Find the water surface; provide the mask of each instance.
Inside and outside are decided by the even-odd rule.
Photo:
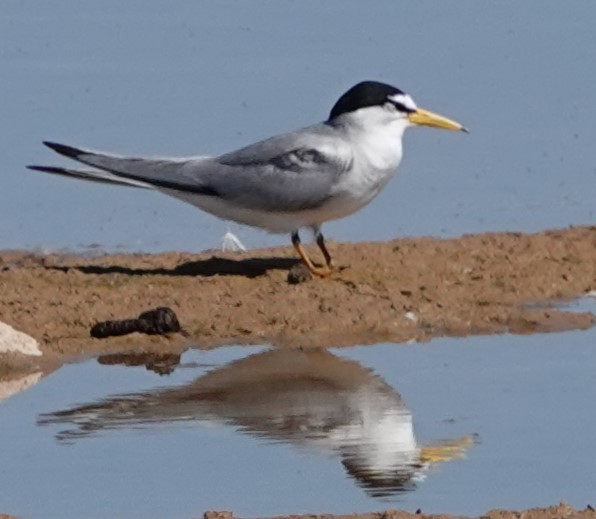
[[[419,104],[462,121],[473,131],[469,136],[427,129],[412,129],[406,137],[406,155],[399,175],[375,201],[358,215],[327,225],[327,236],[341,240],[384,240],[398,236],[428,234],[442,236],[490,230],[533,230],[593,223],[596,192],[596,89],[596,34],[593,29],[596,9],[594,2],[544,0],[488,2],[427,1],[366,3],[354,1],[213,2],[182,0],[173,5],[162,0],[103,1],[67,0],[52,4],[30,0],[4,0],[0,8],[0,118],[0,145],[3,161],[0,195],[0,247],[80,248],[95,244],[108,249],[159,251],[165,249],[200,250],[219,246],[221,237],[229,227],[250,247],[286,243],[288,239],[230,225],[156,193],[82,183],[24,171],[25,163],[66,163],[39,144],[43,138],[127,154],[178,155],[226,152],[268,136],[323,120],[340,93],[363,78],[388,81],[412,93]]]
[[[436,340],[417,346],[382,345],[318,352],[271,352],[264,348],[226,348],[208,352],[190,351],[182,356],[181,363],[169,376],[160,376],[144,368],[107,365],[92,361],[66,366],[28,390],[9,399],[0,406],[0,455],[5,469],[0,476],[0,509],[29,517],[191,517],[209,509],[227,509],[244,516],[316,512],[344,513],[395,508],[476,515],[495,507],[514,508],[544,506],[563,501],[582,508],[593,498],[592,466],[596,451],[592,432],[596,426],[594,373],[594,335],[593,331],[560,334]]]

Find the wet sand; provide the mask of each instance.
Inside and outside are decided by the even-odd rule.
[[[9,381],[15,373],[39,362],[58,365],[70,359],[102,354],[158,352],[162,355],[177,354],[189,346],[209,348],[228,343],[255,344],[272,343],[280,347],[326,347],[380,342],[424,341],[436,336],[463,336],[474,334],[553,332],[591,327],[596,321],[593,314],[566,312],[555,305],[593,292],[596,288],[596,226],[548,231],[534,234],[498,233],[466,236],[444,240],[432,238],[401,239],[380,243],[330,243],[329,248],[338,262],[349,267],[327,279],[313,279],[297,284],[288,283],[288,273],[298,264],[291,247],[257,250],[244,253],[187,253],[95,255],[37,254],[25,251],[0,251],[0,319],[39,340],[44,359],[23,360],[6,356],[0,360],[0,379]],[[187,335],[149,336],[136,333],[122,337],[103,339],[90,338],[89,329],[98,321],[129,318],[159,306],[170,306],[176,313]],[[576,511],[563,504],[546,509],[534,509],[521,512],[491,511],[482,516],[497,519],[595,518],[594,509]],[[380,513],[344,516],[321,515],[308,517],[376,519],[393,517],[401,519],[450,517],[391,511]],[[208,519],[233,517],[230,513],[207,512]],[[105,358],[118,363],[119,356]]]
[[[329,248],[336,261],[350,266],[326,279],[312,279],[299,284],[288,284],[288,272],[298,263],[291,247],[255,250],[243,253],[189,253],[90,255],[58,254],[41,255],[22,251],[0,251],[0,319],[37,339],[46,357],[67,358],[125,351],[179,351],[190,345],[207,348],[226,343],[272,343],[281,347],[321,347],[386,342],[424,341],[436,336],[463,336],[474,334],[551,332],[593,326],[594,316],[588,313],[572,313],[558,309],[552,304],[579,297],[596,290],[596,226],[548,231],[534,234],[506,233],[471,235],[454,239],[416,238],[377,243],[330,243]],[[173,334],[167,337],[133,334],[118,338],[92,339],[88,331],[97,321],[131,318],[147,310],[162,306],[172,307],[188,336]]]
[[[516,511],[497,509],[491,510],[482,515],[481,519],[596,519],[596,512],[592,506],[588,504],[584,510],[577,510],[566,504],[563,503],[546,508],[534,508]],[[466,516],[458,516],[446,514],[437,514],[429,515],[419,512],[413,513],[397,510],[389,510],[382,512],[342,515],[318,514],[279,516],[271,519],[465,519]],[[222,511],[208,511],[203,514],[203,519],[230,519],[239,518],[231,512]],[[0,519],[19,519],[15,516],[0,514]]]
[[[482,515],[482,519],[595,519],[596,515],[594,508],[589,505],[583,510],[575,510],[566,504],[562,503],[548,508],[535,508],[518,511],[513,511],[497,509],[489,511]],[[316,515],[302,515],[280,516],[274,519],[389,519],[461,519],[466,516],[457,516],[445,514],[437,514],[429,515],[422,513],[412,513],[395,510],[389,510],[382,512],[363,514],[335,515],[324,514]],[[230,512],[208,512],[204,514],[204,519],[232,519],[236,517]]]

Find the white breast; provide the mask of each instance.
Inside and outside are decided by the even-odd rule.
[[[394,175],[400,163],[402,156],[402,137],[404,129],[402,125],[380,126],[377,131],[358,132],[351,136],[353,144],[353,168],[337,185],[335,191],[336,196],[345,199],[346,206],[351,205],[351,213],[359,209],[370,202],[380,191]]]

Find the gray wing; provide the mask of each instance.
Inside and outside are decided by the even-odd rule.
[[[350,168],[352,159],[350,148],[342,138],[335,134],[333,129],[322,124],[303,130],[271,138],[217,158],[201,157],[179,159],[133,158],[111,155],[50,142],[43,143],[60,154],[109,173],[108,177],[79,172],[76,176],[66,172],[72,176],[103,181],[111,179],[115,184],[119,178],[123,184],[144,185],[165,191],[171,194],[200,195],[219,198],[243,208],[259,210],[289,212],[318,207],[331,196],[336,180]],[[44,171],[50,169],[42,166],[33,168]]]
[[[203,182],[202,176],[197,174],[201,169],[201,165],[209,161],[209,157],[199,157],[175,159],[171,158],[137,158],[125,157],[83,149],[56,143],[44,141],[44,144],[60,154],[108,173],[100,173],[94,174],[94,170],[67,170],[63,168],[52,168],[44,166],[29,166],[30,169],[54,173],[51,169],[62,169],[61,174],[97,181],[111,181],[117,183],[197,194],[214,195],[212,189]]]
[[[245,208],[286,212],[315,208],[325,202],[332,194],[332,189],[339,177],[351,168],[352,160],[351,150],[345,141],[324,125],[318,125],[307,129],[271,138],[214,159],[218,166],[209,177],[208,183],[225,199]]]

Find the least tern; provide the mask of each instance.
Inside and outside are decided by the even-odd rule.
[[[423,125],[451,130],[467,131],[460,123],[418,107],[410,96],[398,88],[375,81],[364,81],[352,87],[339,98],[326,121],[295,131],[275,136],[221,156],[196,156],[185,158],[124,157],[50,142],[43,143],[60,154],[90,166],[95,169],[73,169],[43,166],[27,166],[34,170],[98,182],[154,189],[184,201],[218,217],[277,233],[290,233],[293,246],[312,274],[325,276],[337,270],[326,246],[321,227],[324,222],[348,216],[368,204],[381,190],[394,174],[402,158],[402,137],[406,128],[415,125]],[[315,266],[300,242],[299,232],[300,228],[310,228],[325,259],[325,267]]]

